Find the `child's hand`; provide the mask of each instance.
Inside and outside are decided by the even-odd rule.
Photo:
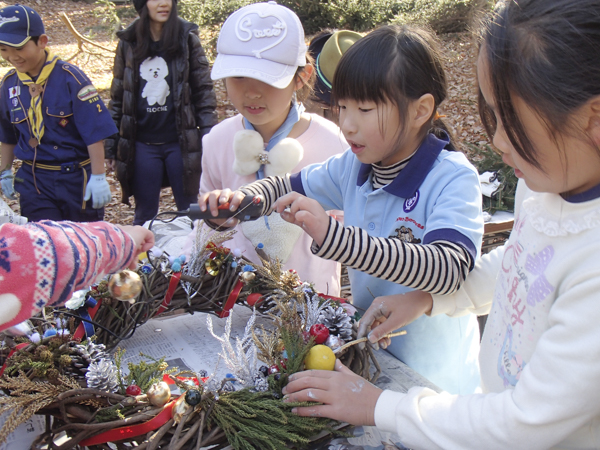
[[[215,218],[218,214],[218,207],[223,204],[229,203],[229,208],[232,212],[237,210],[241,202],[245,198],[245,194],[240,191],[232,191],[227,188],[222,190],[216,190],[201,194],[198,195],[198,203],[201,211],[206,211],[208,206],[209,211]],[[236,226],[239,220],[232,218],[227,219],[211,219],[211,222],[218,226],[226,224],[226,226],[231,227]]]
[[[326,237],[330,221],[330,217],[316,200],[310,199],[296,192],[292,192],[279,198],[274,205],[274,210],[279,213],[283,219],[290,223],[296,224],[306,231],[311,236],[318,246],[322,245]],[[289,211],[285,210],[289,207]]]
[[[122,230],[130,235],[134,241],[135,246],[137,254],[150,250],[154,245],[155,241],[154,234],[149,230],[141,226],[122,226],[118,225]],[[130,264],[129,268],[133,270],[137,268],[137,258]]]
[[[360,320],[357,338],[361,338],[368,334],[369,343],[379,343],[384,350],[391,342],[390,338],[381,338],[385,335],[397,329],[410,323],[425,314],[430,314],[433,305],[433,301],[430,294],[420,291],[413,291],[403,294],[377,297]]]
[[[301,416],[311,416],[326,417],[355,425],[374,425],[374,413],[376,404],[382,390],[373,385],[344,366],[338,359],[334,371],[314,370],[297,373],[290,376],[290,382],[283,390],[284,396],[284,402],[318,402],[322,405],[295,408],[291,411]]]

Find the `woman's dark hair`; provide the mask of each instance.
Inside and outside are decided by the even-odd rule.
[[[437,108],[447,96],[447,83],[438,44],[434,34],[425,28],[412,25],[391,25],[378,28],[353,44],[341,58],[335,72],[332,93],[334,104],[344,99],[352,99],[358,101],[372,101],[380,105],[390,100],[398,109],[402,126],[398,131],[398,145],[404,137],[409,103],[428,93],[434,97],[434,111],[422,130],[423,137],[429,130],[439,135],[440,128],[450,135],[443,122],[439,119],[435,120]],[[381,124],[382,131],[385,124]]]
[[[571,114],[593,97],[600,95],[600,0],[522,0],[501,2],[481,28],[480,62],[485,62],[498,119],[503,125],[508,138],[519,155],[530,164],[541,169],[541,164],[536,159],[536,150],[517,114],[513,100],[514,95],[520,98],[542,119],[555,142],[572,127]],[[479,91],[479,110],[482,121],[489,136],[493,136],[497,127],[496,117]]]
[[[150,57],[156,56],[156,52],[161,51],[167,58],[172,58],[178,55],[181,51],[179,36],[181,32],[181,21],[179,20],[176,1],[173,1],[170,15],[163,28],[159,47],[154,49],[151,45],[150,18],[147,6],[143,6],[139,13],[139,18],[136,23],[135,29],[136,35],[136,44],[134,48],[134,59],[139,63]]]

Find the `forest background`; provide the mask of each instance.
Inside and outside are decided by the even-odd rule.
[[[488,170],[499,172],[505,192],[492,203],[492,208],[510,209],[513,178],[510,171],[492,149],[478,117],[475,67],[477,43],[472,31],[481,15],[491,10],[493,2],[489,0],[281,0],[277,2],[295,10],[302,22],[309,42],[310,37],[325,28],[345,29],[366,32],[384,23],[420,23],[431,27],[440,37],[448,79],[448,97],[439,110],[460,148],[478,168],[481,173]],[[117,42],[115,32],[130,24],[138,16],[129,0],[20,0],[19,3],[36,9],[43,18],[53,51],[62,58],[76,64],[85,71],[99,91],[104,101],[108,105],[114,54]],[[202,42],[210,61],[214,62],[216,41],[221,24],[231,12],[257,0],[178,0],[179,15],[200,26]],[[120,186],[112,174],[108,178],[114,198],[106,208],[105,220],[121,224],[132,224],[134,208],[120,203],[121,195]],[[215,82],[215,90],[217,94],[219,121],[237,113],[228,100],[222,82]],[[176,210],[169,188],[161,192],[161,211]],[[83,38],[80,43],[64,22],[65,13],[74,28]],[[0,77],[11,68],[7,62],[0,59]],[[12,200],[9,205],[18,212],[18,203]],[[13,2],[0,1],[0,8]]]

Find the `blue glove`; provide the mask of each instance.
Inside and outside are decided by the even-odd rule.
[[[84,199],[84,201],[88,201],[91,197],[93,201],[93,209],[100,209],[110,202],[111,198],[111,194],[110,187],[106,179],[105,174],[99,174],[97,175],[91,175],[90,179],[87,184]]]
[[[0,180],[2,191],[5,197],[11,200],[16,200],[17,198],[14,188],[14,177],[12,169],[6,169],[0,173]]]

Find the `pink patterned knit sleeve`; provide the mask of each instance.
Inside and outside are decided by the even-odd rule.
[[[133,239],[118,227],[104,222],[84,223],[41,221],[22,226],[11,224],[0,225],[0,331],[25,320],[40,311],[42,307],[61,305],[70,298],[73,291],[89,287],[106,275],[126,268],[137,255]]]

